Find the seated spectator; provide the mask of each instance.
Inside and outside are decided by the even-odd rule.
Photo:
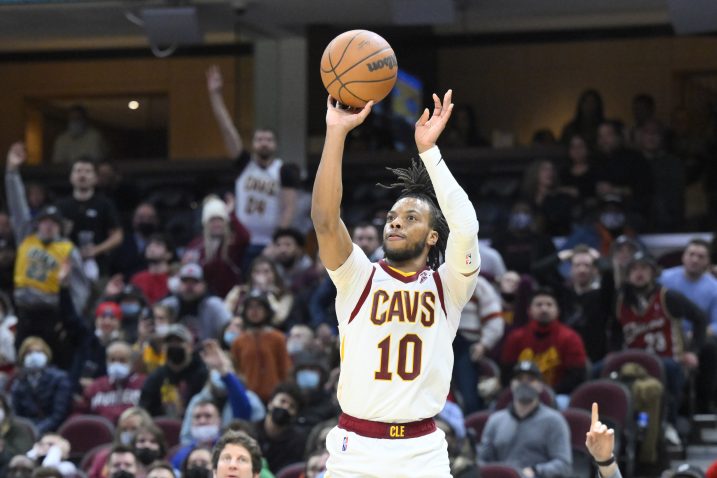
[[[318,281],[319,273],[313,261],[305,252],[305,237],[298,231],[291,228],[280,228],[274,233],[272,245],[264,253],[276,261],[278,268],[279,274],[292,292],[296,295],[310,290]]]
[[[578,100],[575,115],[571,121],[563,127],[561,135],[561,143],[568,144],[569,139],[576,134],[580,134],[585,140],[590,147],[596,144],[598,126],[603,122],[604,118],[603,100],[599,92],[593,89],[589,89],[582,92]]]
[[[295,356],[294,362],[293,379],[300,391],[303,406],[297,417],[296,423],[307,433],[317,424],[332,417],[338,416],[340,409],[334,395],[326,386],[329,376],[329,365],[327,359],[320,353],[304,352]]]
[[[274,391],[268,401],[267,414],[264,420],[256,423],[257,435],[257,440],[266,459],[270,470],[275,473],[285,466],[303,460],[306,438],[305,433],[300,430],[295,421],[301,410],[301,396],[299,390],[293,385],[285,383],[279,385]]]
[[[179,470],[175,467],[175,471],[180,472],[182,478],[212,478],[212,464],[217,462],[213,460],[212,447],[197,447],[192,450],[181,463],[181,466]]]
[[[159,461],[161,462],[156,462],[148,467],[147,472],[146,478],[177,478],[177,477],[171,464],[167,462],[163,462]]]
[[[28,458],[34,460],[43,467],[56,469],[60,472],[62,476],[73,476],[77,470],[76,466],[68,460],[69,454],[71,450],[71,445],[66,439],[54,433],[46,433],[33,446],[26,454]]]
[[[231,316],[220,298],[209,293],[204,278],[202,269],[198,264],[190,263],[183,265],[179,273],[180,283],[178,291],[161,301],[160,304],[168,306],[173,310],[178,322],[187,327],[201,340],[218,338],[224,324],[229,321]]]
[[[228,310],[235,316],[239,316],[244,308],[244,301],[251,291],[261,291],[266,295],[274,311],[274,315],[272,319],[272,325],[279,328],[286,327],[286,322],[296,322],[290,319],[294,309],[294,294],[287,289],[274,261],[264,256],[259,256],[250,265],[247,283],[243,285],[237,285],[226,295],[225,304]]]
[[[554,389],[557,394],[568,395],[586,378],[587,371],[586,352],[581,338],[576,332],[559,321],[560,312],[556,296],[550,289],[539,289],[533,294],[529,307],[530,322],[526,325],[513,330],[508,335],[501,352],[502,377],[508,379],[516,363],[527,360],[533,362],[540,371],[542,380]],[[567,396],[563,402],[567,403]]]
[[[15,455],[23,454],[32,448],[33,444],[34,438],[30,430],[25,426],[19,424],[14,419],[12,410],[4,393],[0,393],[0,441],[2,444],[0,451],[0,475],[6,471],[11,460]]]
[[[235,375],[231,360],[227,354],[221,349],[217,341],[209,340],[204,342],[200,355],[209,371],[209,378],[204,388],[191,399],[187,407],[183,421],[180,438],[181,443],[189,444],[196,440],[192,433],[192,425],[194,418],[194,408],[200,403],[210,401],[217,406],[221,420],[221,428],[224,428],[237,419],[256,421],[264,417],[265,409],[261,400],[255,393],[246,389],[240,379]]]
[[[216,196],[208,196],[204,201],[202,212],[202,236],[196,238],[188,245],[184,255],[184,262],[195,262],[203,266],[204,276],[209,292],[224,298],[234,285],[242,281],[241,262],[249,242],[249,233],[232,212],[233,206],[229,206]]]
[[[113,442],[106,448],[100,450],[93,460],[88,473],[88,478],[107,478],[109,475],[107,465],[107,460],[112,447],[117,446],[123,446],[127,447],[131,446],[139,429],[153,425],[152,419],[147,412],[147,411],[139,407],[133,407],[124,411],[119,417],[115,431]]]
[[[328,461],[329,453],[325,450],[317,450],[307,457],[304,471],[300,478],[319,478],[323,476],[322,472],[326,472],[326,462]]]
[[[55,140],[53,149],[52,162],[69,164],[81,158],[86,158],[90,161],[96,162],[106,158],[108,153],[108,145],[100,132],[90,124],[87,111],[82,105],[73,105],[68,111],[67,129],[58,136]]]
[[[225,478],[229,477],[232,469],[231,462],[236,461],[240,463],[237,478],[268,478],[272,476],[271,473],[265,473],[262,467],[263,460],[262,453],[256,440],[244,432],[229,431],[225,433],[215,447],[213,454],[213,470],[215,478]]]
[[[384,257],[384,252],[382,246],[382,233],[376,226],[369,222],[361,222],[354,226],[351,233],[351,240],[361,248],[366,255],[372,262],[376,262]]]
[[[15,336],[15,332],[18,320],[14,313],[10,297],[0,290],[0,388],[6,389],[6,384],[9,376],[13,373],[15,366],[16,359]]]
[[[189,330],[181,324],[172,324],[164,340],[164,352],[167,358],[166,364],[158,368],[148,376],[143,386],[140,398],[140,406],[145,409],[153,416],[163,415],[177,418],[182,416],[190,399],[202,389],[208,377],[208,372],[203,362],[194,348],[194,338]]]
[[[162,232],[158,213],[154,205],[148,202],[143,202],[136,207],[132,216],[131,229],[125,231],[121,245],[116,249],[113,257],[111,270],[112,274],[121,274],[124,280],[128,280],[138,272],[147,269],[148,265],[145,254],[146,247],[151,237]]]
[[[23,454],[21,455],[16,455],[12,457],[8,465],[6,476],[8,478],[31,478],[36,466],[35,462]]]
[[[290,329],[287,337],[286,348],[293,361],[294,361],[296,357],[303,353],[314,353],[318,351],[315,334],[311,328],[305,325],[297,324]]]
[[[453,121],[450,122],[443,134],[443,145],[447,147],[454,148],[485,147],[490,145],[488,141],[479,133],[477,122],[476,115],[472,107],[467,104],[460,104],[453,110]]]
[[[541,230],[551,236],[566,235],[570,230],[573,215],[572,209],[575,202],[574,198],[564,192],[560,186],[554,165],[550,160],[540,159],[533,161],[524,174],[522,184],[522,196],[532,207],[541,222]]]
[[[232,360],[236,371],[245,378],[246,386],[265,401],[269,399],[275,387],[280,383],[288,378],[291,367],[291,361],[286,348],[285,335],[271,326],[273,311],[266,295],[259,293],[252,293],[244,302],[244,309],[242,317],[245,330],[233,343],[231,349]]]
[[[53,467],[48,467],[40,466],[35,468],[32,474],[32,478],[64,478],[64,476],[57,468]]]
[[[144,254],[147,264],[147,268],[134,274],[130,280],[131,284],[139,288],[151,306],[168,295],[169,295],[168,281],[170,277],[170,262],[173,256],[172,249],[166,236],[159,234],[155,234],[150,237],[144,252]]]
[[[114,445],[107,458],[107,466],[109,478],[134,478],[138,476],[139,469],[137,457],[136,457],[132,448],[124,445]]]
[[[633,146],[639,146],[639,136],[643,128],[647,125],[649,121],[656,120],[655,114],[656,110],[655,99],[650,94],[641,93],[634,95],[632,102],[633,125],[629,129],[626,137]]]
[[[146,377],[142,374],[134,373],[131,368],[132,349],[128,343],[120,341],[115,341],[108,346],[107,353],[106,375],[94,379],[84,392],[84,405],[89,413],[102,416],[115,423],[124,411],[139,404],[140,393]]]
[[[528,478],[547,476],[560,477],[570,476],[572,465],[572,453],[570,443],[570,431],[567,423],[560,413],[541,403],[539,396],[544,386],[541,371],[535,363],[528,361],[520,361],[514,367],[510,383],[513,394],[513,403],[508,408],[495,412],[489,417],[484,429],[478,451],[478,465],[496,462],[506,463],[520,470],[522,476]]]
[[[140,472],[144,472],[144,470],[156,461],[164,459],[168,451],[163,431],[153,424],[147,424],[139,427],[136,432],[132,441],[132,447],[137,458]]]
[[[475,451],[472,442],[467,438],[464,422],[464,415],[459,406],[451,401],[447,401],[443,409],[435,419],[437,427],[443,431],[446,436],[451,475],[454,478],[478,478],[479,474],[475,458]]]
[[[68,374],[52,365],[52,353],[46,342],[37,337],[29,337],[21,343],[18,354],[18,360],[22,365],[12,385],[11,394],[15,415],[32,420],[40,434],[56,430],[69,414],[71,405],[72,393],[71,384]]]
[[[175,469],[179,470],[181,465],[193,450],[200,448],[211,448],[220,437],[221,427],[221,420],[217,406],[212,400],[204,399],[196,402],[191,412],[191,426],[190,430],[191,442],[181,447],[170,460]]]

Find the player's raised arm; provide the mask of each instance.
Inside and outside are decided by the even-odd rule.
[[[327,100],[327,108],[326,121],[327,127],[324,147],[314,183],[311,214],[319,245],[319,255],[324,265],[330,270],[334,270],[341,266],[351,253],[353,246],[347,229],[340,217],[340,208],[342,196],[342,162],[345,140],[349,132],[364,121],[370,112],[373,102],[369,102],[363,109],[357,112],[342,109],[334,105],[334,100],[329,96]]]
[[[453,109],[452,90],[448,90],[441,101],[437,95],[433,93],[434,109],[432,115],[427,107],[415,125],[415,141],[420,156],[429,174],[440,207],[448,224],[450,231],[446,247],[445,261],[448,266],[466,276],[470,276],[478,272],[480,264],[477,235],[479,226],[475,211],[466,193],[451,174],[435,143],[444,129]]]

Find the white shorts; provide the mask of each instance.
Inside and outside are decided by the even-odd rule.
[[[414,438],[398,439],[381,439],[365,437],[335,426],[326,437],[326,445],[330,456],[328,460],[326,478],[451,478],[445,435],[443,431],[438,429],[426,435]]]

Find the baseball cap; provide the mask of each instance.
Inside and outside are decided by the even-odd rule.
[[[171,338],[178,338],[185,342],[194,343],[194,338],[192,334],[187,327],[181,324],[176,323],[170,325],[167,332],[166,336],[164,338],[165,341]]]
[[[49,205],[44,207],[38,212],[36,216],[36,220],[41,220],[47,218],[54,220],[57,224],[62,225],[63,217],[61,212],[55,205]]]
[[[632,256],[626,265],[626,270],[630,270],[636,264],[640,263],[648,265],[656,272],[658,271],[658,267],[657,263],[653,257],[645,252],[639,251]]]
[[[192,279],[200,281],[203,280],[203,271],[201,266],[195,263],[189,263],[182,266],[179,275],[180,279]]]
[[[123,319],[122,318],[122,311],[120,306],[115,302],[109,301],[105,301],[98,305],[95,311],[95,317],[101,317],[109,315],[119,320]]]
[[[517,362],[513,369],[513,378],[521,374],[528,374],[538,378],[542,380],[542,374],[536,363],[528,360],[525,360]]]
[[[229,216],[226,209],[227,207],[225,202],[215,196],[210,196],[205,200],[202,211],[202,217],[201,219],[202,225],[206,225],[209,220],[215,217],[219,217],[225,221],[229,221]]]
[[[686,463],[677,467],[676,471],[672,476],[675,478],[705,478],[705,473],[698,467]]]

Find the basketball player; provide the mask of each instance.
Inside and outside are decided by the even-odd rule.
[[[401,196],[388,213],[383,232],[385,259],[372,264],[358,245],[353,244],[339,213],[342,193],[341,165],[345,139],[349,131],[361,124],[371,111],[372,101],[359,112],[336,108],[331,97],[327,103],[327,130],[324,148],[313,190],[312,217],[318,239],[320,256],[337,288],[336,310],[339,322],[341,365],[337,394],[343,412],[337,425],[326,438],[330,456],[327,466],[328,478],[360,477],[450,477],[445,434],[436,428],[433,418],[443,408],[449,389],[453,359],[451,344],[456,334],[461,310],[473,293],[480,262],[477,237],[478,223],[473,206],[448,169],[435,143],[445,126],[453,107],[450,89],[441,102],[435,94],[433,115],[426,109],[416,124],[415,139],[421,160],[408,169],[394,170],[399,182],[391,186],[402,188]]]

